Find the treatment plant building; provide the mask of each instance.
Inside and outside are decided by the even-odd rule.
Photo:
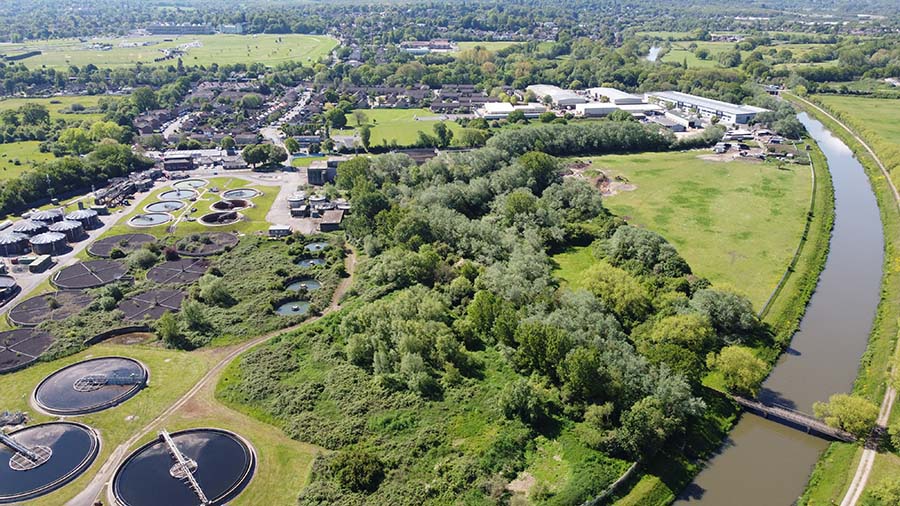
[[[700,116],[709,118],[718,117],[721,121],[732,124],[748,124],[759,113],[768,111],[767,109],[746,105],[738,105],[675,91],[652,92],[646,95],[649,100],[664,104],[668,106],[687,111],[696,111]]]

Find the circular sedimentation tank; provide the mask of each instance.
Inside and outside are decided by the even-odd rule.
[[[159,195],[160,200],[186,200],[196,198],[198,194],[195,190],[189,189],[176,189],[174,190],[167,191]]]
[[[326,263],[325,259],[319,258],[302,258],[295,263],[302,268],[308,268],[318,266],[322,266]]]
[[[218,211],[233,211],[242,210],[251,207],[252,203],[248,200],[244,199],[229,199],[216,202],[211,206],[212,209]]]
[[[172,186],[175,188],[180,190],[185,189],[191,190],[199,188],[207,185],[208,181],[200,179],[187,179],[176,182]]]
[[[0,504],[16,503],[45,495],[58,489],[80,476],[94,461],[99,451],[100,443],[97,434],[85,425],[69,422],[53,422],[26,427],[9,434],[10,439],[16,444],[32,452],[38,460],[31,460],[5,444],[0,444]]]
[[[172,215],[167,213],[155,212],[153,213],[138,214],[128,220],[128,225],[134,227],[151,227],[167,223],[173,219]]]
[[[141,363],[133,359],[124,357],[102,357],[87,360],[70,365],[58,370],[43,380],[34,391],[33,398],[36,405],[42,410],[53,415],[66,416],[80,415],[104,410],[118,405],[136,395],[147,383],[148,371]]]
[[[156,242],[156,238],[148,234],[134,233],[132,234],[125,234],[106,237],[91,244],[88,248],[88,252],[92,255],[100,257],[109,257],[115,249],[125,254],[140,248],[145,244]]]
[[[165,200],[152,203],[145,207],[145,211],[152,213],[170,213],[182,209],[186,205],[183,201],[177,200]]]
[[[300,278],[292,281],[284,288],[289,291],[293,291],[297,292],[302,290],[311,291],[319,290],[321,287],[321,283],[317,280],[313,278]]]
[[[256,459],[253,449],[238,435],[221,429],[199,428],[168,434],[168,443],[163,433],[155,440],[143,446],[130,455],[117,470],[112,480],[112,493],[117,504],[124,506],[195,506],[202,502],[194,484],[198,487],[207,500],[206,504],[213,506],[222,505],[236,497],[251,480],[256,467]],[[189,471],[184,471],[176,452],[186,464]],[[190,472],[192,479],[186,476],[185,472]]]
[[[275,308],[276,313],[283,316],[299,316],[306,315],[309,311],[310,305],[309,301],[301,300],[290,300],[280,304],[280,305]]]
[[[223,192],[222,195],[225,199],[250,199],[260,195],[260,191],[250,188],[240,188]]]
[[[221,226],[233,224],[241,220],[241,214],[234,211],[224,211],[220,212],[214,212],[208,213],[200,217],[198,220],[201,224],[208,226]]]

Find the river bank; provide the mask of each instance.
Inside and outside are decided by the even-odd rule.
[[[885,394],[892,364],[894,360],[898,328],[897,316],[900,312],[900,271],[896,267],[896,258],[900,249],[900,234],[896,233],[900,225],[900,204],[877,162],[859,141],[841,125],[821,112],[801,102],[801,98],[788,95],[789,99],[804,108],[832,130],[853,152],[861,162],[872,184],[878,203],[886,242],[884,272],[881,288],[881,297],[875,322],[866,351],[860,363],[853,391],[876,403],[880,403]],[[821,457],[798,504],[803,505],[840,504],[852,481],[863,451],[855,445],[834,443]]]

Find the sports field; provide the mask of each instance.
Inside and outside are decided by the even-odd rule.
[[[115,67],[132,65],[136,63],[174,65],[178,59],[173,58],[157,62],[153,61],[164,56],[163,50],[182,47],[186,54],[181,57],[185,65],[229,64],[258,62],[268,65],[294,60],[313,62],[326,55],[338,44],[337,40],[330,37],[294,34],[278,35],[274,34],[240,35],[217,34],[210,35],[154,36],[131,38],[101,38],[82,41],[75,39],[54,39],[30,42],[26,44],[0,44],[0,54],[15,55],[30,51],[41,51],[42,54],[21,60],[27,67],[44,66],[55,68],[65,68],[71,65],[80,66],[91,64],[101,67]]]
[[[394,141],[401,146],[413,145],[418,138],[418,130],[433,135],[433,125],[440,121],[439,116],[427,109],[364,109],[360,111],[367,117],[367,122],[371,127],[371,146],[380,145],[384,142],[390,143]],[[352,113],[347,116],[348,121],[347,128],[332,133],[342,135],[352,135],[358,125],[355,117]],[[443,121],[454,133],[462,128],[453,121]]]
[[[45,106],[48,110],[52,119],[60,118],[69,121],[94,121],[102,119],[102,114],[91,109],[96,107],[103,95],[87,95],[83,96],[64,96],[45,98],[9,98],[0,100],[0,110],[17,109],[27,103],[34,103]],[[75,112],[71,110],[72,104],[79,104],[86,109],[80,112]]]
[[[761,307],[787,267],[800,239],[808,209],[811,189],[810,172],[808,166],[791,166],[781,169],[771,164],[742,161],[710,162],[697,157],[705,152],[692,152],[605,156],[591,159],[594,171],[602,171],[610,177],[623,176],[637,188],[604,198],[604,203],[612,212],[627,219],[630,224],[653,230],[672,242],[696,274],[710,279],[714,284],[730,286],[746,294],[757,308]],[[573,250],[555,257],[560,269],[557,274],[564,279],[577,280],[580,272],[593,261],[588,250]]]

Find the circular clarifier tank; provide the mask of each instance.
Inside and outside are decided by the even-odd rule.
[[[302,278],[293,281],[288,284],[285,288],[289,291],[293,291],[298,292],[303,290],[308,291],[313,291],[321,289],[321,283],[317,280],[313,278]]]
[[[186,204],[184,202],[176,200],[171,200],[167,201],[163,201],[155,202],[146,206],[145,210],[152,213],[168,213],[176,211],[183,208]]]
[[[297,265],[304,268],[308,268],[312,267],[325,265],[326,262],[325,259],[319,258],[304,258],[297,261]]]
[[[53,422],[27,427],[9,434],[9,438],[15,446],[28,451],[30,456],[24,455],[7,444],[0,443],[0,504],[15,503],[32,499],[51,493],[80,476],[94,461],[99,451],[100,443],[97,434],[87,426],[69,422]]]
[[[200,217],[198,221],[203,225],[212,226],[219,226],[232,224],[238,222],[241,218],[241,214],[235,211],[223,211],[221,212],[214,212],[208,213]]]
[[[256,460],[254,452],[247,442],[235,434],[219,429],[203,428],[172,433],[167,441],[163,435],[132,453],[117,470],[113,478],[112,489],[115,500],[122,506],[195,506],[201,503],[200,490],[210,506],[222,505],[236,497],[251,480],[255,469]],[[183,459],[189,471],[184,471],[175,452]],[[187,478],[185,472],[190,473],[193,479]],[[194,489],[195,483],[199,491]]]
[[[159,195],[160,200],[186,200],[196,198],[198,194],[195,190],[189,189],[176,189],[174,190],[167,191]]]
[[[235,211],[245,209],[251,207],[252,203],[248,200],[244,199],[229,199],[216,202],[210,207],[214,210],[219,211]]]
[[[37,406],[44,411],[54,415],[67,416],[78,415],[95,412],[110,408],[122,403],[137,394],[147,383],[148,373],[145,367],[138,361],[123,357],[102,357],[79,362],[63,368],[50,375],[39,384],[34,393],[34,400]]]
[[[313,252],[317,252],[321,251],[325,249],[329,246],[327,242],[315,242],[306,245],[305,248],[308,251]]]
[[[208,182],[204,180],[200,179],[187,179],[174,183],[172,186],[177,189],[186,189],[191,190],[205,186]]]
[[[138,214],[128,220],[128,224],[133,227],[151,227],[167,223],[173,219],[172,214],[155,212],[153,213]]]
[[[254,189],[248,188],[238,188],[240,189],[229,190],[222,193],[222,196],[226,199],[248,199],[253,198],[261,194],[260,192]]]
[[[308,301],[298,300],[292,300],[281,303],[275,310],[276,313],[283,316],[301,316],[306,314],[309,312],[310,304]]]

